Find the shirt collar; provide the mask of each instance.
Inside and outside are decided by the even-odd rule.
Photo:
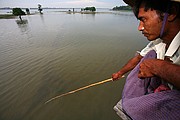
[[[179,47],[180,45],[180,30],[179,32],[175,37],[171,43],[168,49],[167,50],[166,54],[164,55],[167,56],[172,57]]]

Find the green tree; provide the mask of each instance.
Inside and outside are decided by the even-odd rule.
[[[21,16],[24,15],[26,15],[24,11],[23,12],[21,8],[13,8],[12,11],[13,11],[13,15],[18,16],[19,16],[20,20],[22,21],[22,20]]]
[[[96,8],[95,7],[91,7],[91,11],[94,11],[92,12],[96,11]]]
[[[117,6],[112,9],[113,10],[131,10],[133,9],[129,6]]]
[[[88,10],[93,12],[97,10],[96,9],[95,7],[85,7],[87,8],[83,9],[87,11]]]

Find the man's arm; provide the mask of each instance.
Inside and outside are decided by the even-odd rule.
[[[124,65],[118,72],[113,74],[112,77],[113,80],[116,80],[120,78],[125,74],[134,68],[140,61],[143,57],[139,54],[137,55],[133,58],[128,61],[127,64]]]
[[[146,59],[148,60],[144,60],[140,65],[140,70],[138,76],[140,78],[144,78],[148,77],[157,76],[168,82],[172,84],[177,88],[180,89],[180,65],[176,65],[170,62],[164,61],[165,60],[150,59]]]

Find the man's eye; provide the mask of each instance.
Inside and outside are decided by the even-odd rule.
[[[144,18],[142,18],[141,21],[144,22],[147,20]]]
[[[147,20],[145,18],[141,17],[138,19],[142,22],[145,22]]]

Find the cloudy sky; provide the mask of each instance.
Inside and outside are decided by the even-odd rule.
[[[37,7],[37,4],[41,4],[43,8],[44,7],[54,7],[67,8],[71,7],[72,8],[78,8],[90,6],[94,6],[98,8],[111,8],[116,6],[125,5],[127,5],[122,1],[124,0],[0,0],[0,8],[5,7],[30,7],[28,8],[33,7]]]

